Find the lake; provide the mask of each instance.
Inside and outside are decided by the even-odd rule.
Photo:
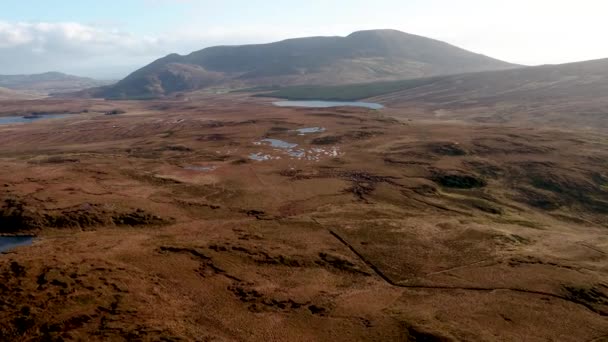
[[[0,253],[5,252],[17,247],[31,245],[35,237],[27,236],[4,237],[0,237]]]
[[[0,117],[0,125],[4,125],[20,123],[30,123],[36,121],[48,119],[55,119],[67,117],[70,114],[50,114],[46,115],[42,115],[34,117],[26,118],[22,116],[16,116]]]
[[[320,108],[343,107],[343,106],[356,107],[360,107],[372,109],[377,110],[385,107],[383,105],[375,103],[361,102],[353,102],[331,101],[322,101],[313,100],[309,101],[281,101],[272,103],[276,106],[281,107],[297,107]]]

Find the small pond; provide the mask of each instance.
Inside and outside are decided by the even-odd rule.
[[[0,117],[0,125],[4,125],[20,123],[29,123],[41,120],[50,119],[54,119],[63,118],[69,116],[69,114],[50,114],[46,115],[38,115],[26,117],[22,116],[14,116]]]
[[[289,157],[301,160],[318,161],[323,157],[338,157],[340,154],[339,148],[334,146],[334,147],[326,149],[322,148],[315,148],[307,149],[298,147],[299,145],[294,143],[290,143],[282,140],[274,139],[264,139],[253,144],[257,146],[264,145],[265,143],[276,149],[275,151],[280,150]],[[257,153],[253,153],[249,155],[249,159],[259,161],[276,160],[282,158],[279,156],[275,156],[259,152]],[[313,131],[318,131],[319,127],[315,127]]]
[[[292,149],[298,146],[298,144],[295,144],[276,139],[264,139],[260,142],[265,142],[270,144],[271,147],[283,149]]]
[[[260,153],[262,152],[257,152],[259,153],[253,153],[249,155],[249,159],[257,161],[264,161],[273,159],[271,155]]]
[[[321,133],[326,131],[326,129],[322,127],[310,127],[306,128],[303,128],[295,130],[299,133],[299,135],[313,134],[316,133]]]
[[[280,107],[297,107],[320,108],[343,107],[343,106],[354,107],[360,107],[372,109],[377,110],[385,107],[383,105],[375,103],[362,102],[330,101],[309,100],[305,101],[284,101],[274,102],[273,105]]]
[[[184,168],[185,170],[203,172],[209,172],[213,171],[218,167],[214,166],[201,166],[192,165],[188,166],[185,166]]]
[[[34,237],[28,236],[24,236],[6,237],[0,236],[0,253],[6,252],[12,249],[17,247],[30,245],[33,243]]]

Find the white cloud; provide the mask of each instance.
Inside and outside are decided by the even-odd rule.
[[[278,32],[274,27],[246,26],[230,28],[212,27],[202,30],[187,26],[156,36],[138,36],[112,28],[87,25],[73,22],[53,23],[29,23],[25,22],[13,23],[0,21],[0,74],[35,73],[54,70],[97,77],[111,78],[122,77],[127,73],[167,54],[176,52],[184,54],[210,46],[216,45],[270,42],[275,40],[293,37],[289,31]],[[302,30],[298,36],[322,33],[317,31]]]
[[[156,37],[137,37],[128,33],[113,29],[105,29],[72,22],[58,23],[14,23],[0,22],[0,73],[31,73],[55,70],[95,74],[95,63],[108,63],[120,66],[130,65],[140,65],[142,61],[157,57],[161,54],[168,51],[169,46]]]
[[[4,49],[12,48],[29,49],[37,49],[52,53],[76,53],[84,55],[111,52],[115,49],[126,49],[126,52],[144,54],[154,49],[156,40],[142,39],[121,31],[103,29],[72,22],[60,23],[12,23],[0,22],[0,47]]]
[[[234,44],[270,41],[281,36],[267,33],[273,31],[271,27],[265,28],[242,27],[237,29],[211,28],[202,31],[185,27],[166,34],[155,36],[138,36],[112,28],[92,26],[73,22],[53,23],[28,23],[24,22],[12,23],[0,21],[0,74],[35,73],[53,70],[108,78],[123,77],[127,73],[167,54],[176,52],[184,54],[209,46],[219,44]]]

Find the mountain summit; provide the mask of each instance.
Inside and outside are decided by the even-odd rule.
[[[210,47],[184,56],[172,54],[158,60],[136,71],[115,85],[99,89],[97,96],[116,98],[142,98],[168,95],[176,92],[196,90],[212,86],[255,86],[315,84],[324,85],[413,78],[478,71],[505,69],[516,67],[512,64],[470,52],[443,42],[394,30],[373,30],[356,32],[346,37],[315,37],[291,39],[268,44]]]

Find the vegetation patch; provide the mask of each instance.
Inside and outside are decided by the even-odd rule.
[[[486,181],[476,176],[472,175],[453,172],[447,173],[439,172],[435,172],[432,178],[432,180],[444,187],[450,188],[461,189],[468,189],[479,188],[483,187],[487,185]]]
[[[569,286],[563,286],[564,290],[568,293],[567,297],[574,302],[578,303],[583,304],[591,309],[596,312],[602,315],[608,315],[608,295],[598,286],[589,287]]]
[[[4,200],[0,207],[0,233],[15,233],[25,231],[30,231],[45,228],[84,228],[113,225],[118,226],[138,226],[167,224],[173,221],[172,219],[165,219],[155,215],[148,213],[142,209],[136,209],[120,211],[107,208],[102,205],[90,204],[86,203],[78,206],[63,209],[51,210],[46,210],[41,208],[37,208],[17,199],[9,198]]]
[[[428,149],[433,153],[438,155],[449,156],[463,156],[468,154],[468,152],[462,148],[462,147],[455,143],[450,143],[448,142],[444,143],[438,142],[440,143],[434,143],[428,144]]]
[[[339,136],[322,136],[324,137],[319,137],[312,140],[310,144],[317,145],[333,145],[341,142],[343,137]]]
[[[557,196],[549,192],[544,191],[540,191],[532,188],[526,187],[520,187],[517,189],[520,195],[515,198],[515,200],[522,202],[534,207],[545,210],[555,210],[559,208],[564,204],[562,200]]]
[[[453,339],[442,336],[438,334],[432,332],[426,331],[420,328],[412,326],[407,326],[406,329],[407,331],[408,341],[443,342],[449,342],[453,341]]]
[[[495,215],[499,215],[503,214],[503,210],[502,209],[487,201],[481,199],[477,199],[471,198],[472,199],[467,199],[466,202],[467,203],[473,207],[484,212]]]
[[[114,109],[106,112],[103,114],[110,116],[124,114],[126,113],[126,111],[118,109]]]
[[[608,197],[603,189],[598,185],[585,178],[580,175],[573,176],[565,175],[556,175],[549,172],[542,174],[534,172],[529,178],[530,183],[534,188],[550,192],[560,197],[565,204],[574,204],[579,205],[599,213],[608,213]]]
[[[165,151],[184,152],[192,152],[193,150],[193,149],[183,145],[169,145],[161,148],[160,149],[161,151]]]
[[[474,160],[472,161],[465,161],[464,164],[472,169],[476,172],[486,177],[497,178],[504,174],[504,170],[499,166],[488,161]]]
[[[30,164],[61,164],[76,163],[80,162],[80,159],[78,158],[73,157],[56,155],[57,156],[51,156],[39,158],[34,159],[29,161]]]
[[[264,93],[258,94],[254,96],[280,98],[290,100],[314,100],[337,101],[354,101],[392,93],[410,89],[430,84],[442,78],[440,77],[434,77],[432,78],[427,78],[407,80],[366,83],[359,84],[330,86],[303,86],[287,87],[274,91],[267,92],[269,89],[263,89]]]

